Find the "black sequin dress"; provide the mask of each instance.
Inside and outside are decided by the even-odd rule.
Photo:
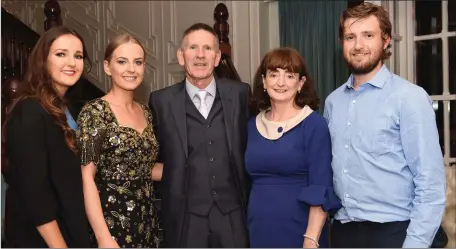
[[[105,100],[98,98],[85,105],[78,117],[78,124],[77,139],[81,152],[82,165],[94,162],[97,168],[95,182],[99,191],[100,199],[105,220],[112,236],[116,240],[120,247],[158,247],[160,243],[157,211],[153,204],[155,200],[151,175],[151,169],[156,159],[158,151],[158,144],[153,131],[151,113],[147,106],[141,105],[148,122],[147,127],[140,133],[132,128],[119,125],[114,114]],[[98,246],[92,230],[91,231],[93,246]]]

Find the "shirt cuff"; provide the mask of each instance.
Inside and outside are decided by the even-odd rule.
[[[428,248],[431,246],[426,243],[419,241],[407,235],[402,247],[405,248]]]

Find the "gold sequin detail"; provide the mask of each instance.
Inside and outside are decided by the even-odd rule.
[[[118,125],[116,119],[107,102],[101,99],[96,99],[86,104],[79,115],[78,122],[77,140],[81,153],[81,161],[84,166],[93,161],[97,168],[95,179],[99,192],[105,220],[111,234],[116,240],[120,247],[146,247],[150,248],[159,246],[161,242],[158,232],[159,228],[158,216],[154,204],[155,199],[153,185],[150,172],[158,153],[158,144],[153,131],[151,111],[145,106],[141,105],[149,124],[141,134],[134,129]],[[96,240],[91,230],[92,240],[97,247]]]

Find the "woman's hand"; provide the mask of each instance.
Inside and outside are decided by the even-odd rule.
[[[320,235],[326,221],[327,215],[327,213],[320,207],[322,206],[310,206],[309,215],[309,219],[307,228],[304,237],[303,247],[306,248],[317,248],[319,247],[318,242],[319,244]]]
[[[84,203],[87,217],[94,233],[98,243],[101,248],[108,248],[119,247],[116,241],[112,238],[104,217],[99,194],[94,178],[95,177],[97,168],[93,162],[89,163],[89,164],[81,166],[82,172],[83,185],[84,199]]]
[[[307,238],[304,238],[303,247],[304,248],[318,248],[318,247],[315,242]]]
[[[106,239],[101,239],[103,240],[98,241],[98,248],[119,248],[119,246],[117,242],[111,237],[107,237]]]
[[[163,163],[155,163],[152,168],[151,171],[151,176],[153,181],[161,181],[163,172]]]

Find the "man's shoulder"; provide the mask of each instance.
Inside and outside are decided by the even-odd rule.
[[[240,91],[250,91],[250,85],[247,83],[237,80],[225,78],[216,78],[216,82],[220,84],[224,84],[229,86],[233,89]]]
[[[428,96],[427,92],[420,86],[411,82],[404,78],[398,75],[394,74],[393,75],[393,80],[394,84],[395,94],[400,95],[402,99],[417,98],[423,98],[423,97],[427,98]]]
[[[394,74],[392,74],[393,76],[393,80],[395,83],[397,88],[402,90],[402,89],[407,90],[418,91],[416,90],[422,89],[419,85],[415,84],[404,78],[398,75]]]
[[[181,88],[184,83],[185,82],[180,82],[164,88],[151,92],[150,96],[151,98],[160,99],[164,97],[162,96],[166,96],[173,93],[179,88]]]
[[[347,83],[344,83],[329,94],[325,101],[325,103],[328,103],[339,97],[340,95],[344,93],[344,91],[347,87]]]
[[[249,86],[249,84],[241,81],[239,80],[230,79],[226,78],[216,78],[216,82],[221,84],[225,84],[230,86],[240,88],[244,88]]]

